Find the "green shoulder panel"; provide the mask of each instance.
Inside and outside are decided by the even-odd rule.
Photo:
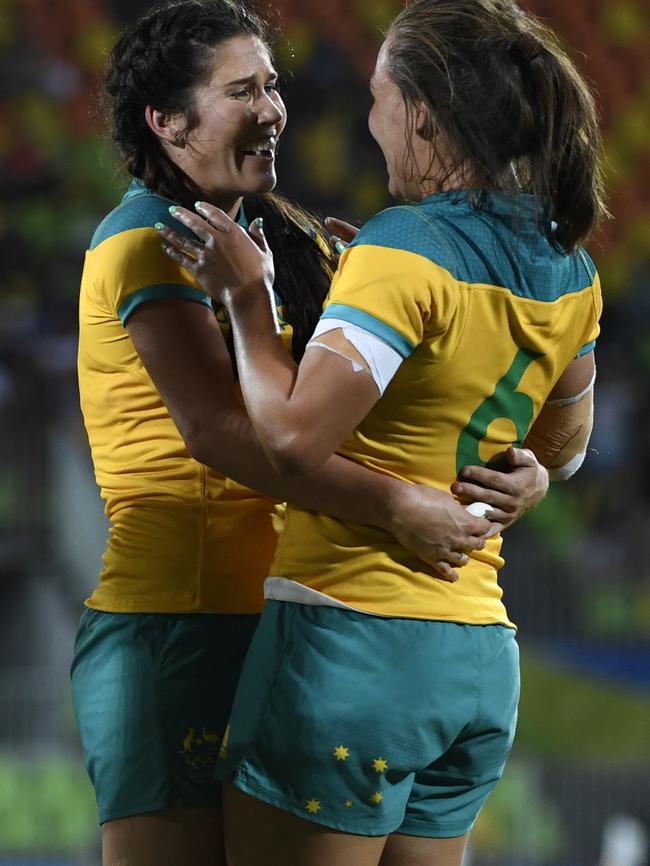
[[[193,233],[177,220],[173,218],[169,212],[169,208],[172,202],[158,195],[145,193],[138,195],[127,195],[119,206],[109,213],[100,224],[96,230],[91,241],[90,247],[91,251],[108,239],[126,231],[142,228],[153,228],[156,222],[161,222],[169,226],[177,231],[190,237],[195,237]]]
[[[468,195],[442,193],[430,197],[416,204],[393,207],[379,213],[365,224],[350,246],[372,245],[412,252],[428,259],[449,272],[456,280],[472,284],[492,285],[508,289],[514,296],[546,302],[554,302],[564,295],[589,289],[595,278],[595,266],[584,250],[578,249],[569,254],[562,254],[554,248],[540,226],[539,218],[527,196],[501,196],[493,193],[484,209],[478,209]]]

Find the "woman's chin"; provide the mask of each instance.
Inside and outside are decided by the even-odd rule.
[[[404,194],[403,186],[404,187],[403,182],[400,182],[400,178],[396,177],[390,172],[388,175],[388,184],[387,186],[388,192],[393,198],[398,199],[403,198]]]
[[[245,185],[245,189],[244,194],[261,194],[269,192],[275,188],[277,181],[277,177],[274,168],[269,168],[268,170],[249,180]]]

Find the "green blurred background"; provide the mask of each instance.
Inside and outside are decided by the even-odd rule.
[[[645,552],[650,531],[650,454],[647,435],[650,347],[650,5],[648,0],[521,0],[554,27],[597,92],[606,147],[610,220],[589,247],[602,275],[606,306],[599,345],[596,425],[586,465],[571,483],[553,489],[547,500],[508,534],[503,582],[512,617],[519,623],[524,681],[518,739],[505,777],[478,820],[467,861],[475,866],[643,866],[648,863],[650,813],[650,566]],[[84,773],[68,696],[68,665],[81,604],[95,582],[107,528],[92,474],[75,383],[77,293],[84,251],[97,222],[120,198],[127,182],[117,166],[96,101],[105,55],[122,24],[152,4],[131,0],[0,0],[0,579],[0,865],[94,866],[100,862],[93,795]],[[387,204],[383,160],[367,131],[368,80],[383,28],[401,6],[393,0],[274,0],[270,8],[283,33],[275,48],[290,118],[279,158],[279,190],[318,210],[359,222]]]

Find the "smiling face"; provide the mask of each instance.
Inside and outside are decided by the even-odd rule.
[[[168,157],[186,173],[202,191],[205,199],[229,211],[237,209],[241,195],[267,192],[276,185],[275,154],[278,137],[285,127],[286,111],[277,88],[277,76],[268,49],[260,39],[251,35],[241,35],[216,45],[211,73],[207,81],[197,87],[194,93],[194,104],[200,123],[185,136],[184,146],[179,146],[175,136],[185,128],[185,118],[179,114],[167,117],[148,108],[148,123],[160,139]]]
[[[418,201],[432,193],[465,185],[465,180],[471,173],[459,174],[455,169],[449,170],[455,161],[451,149],[447,146],[444,135],[439,129],[433,137],[431,130],[433,125],[430,110],[422,103],[410,106],[408,111],[402,92],[389,73],[389,50],[387,40],[381,47],[370,83],[373,102],[368,121],[370,132],[383,152],[388,172],[388,190],[395,198]]]
[[[380,50],[370,84],[373,103],[368,120],[369,130],[382,151],[386,162],[389,192],[396,198],[416,199],[418,197],[414,168],[408,146],[409,140],[413,143],[413,118],[407,111],[402,93],[390,76],[388,70],[388,54],[385,42]]]

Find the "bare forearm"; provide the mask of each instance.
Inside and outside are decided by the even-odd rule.
[[[227,304],[231,318],[237,359],[238,375],[248,414],[258,440],[266,451],[273,450],[274,445],[291,437],[294,426],[290,411],[290,399],[298,369],[297,364],[288,354],[275,330],[272,309],[261,288],[258,294],[251,296],[235,295]]]
[[[264,451],[256,440],[247,416],[240,409],[240,415],[232,416],[225,436],[223,418],[219,429],[207,438],[202,461],[248,486],[281,499],[285,499],[309,510],[328,515],[344,521],[376,526],[387,531],[402,545],[431,567],[436,575],[444,580],[455,581],[458,577],[453,568],[466,564],[467,556],[461,551],[481,548],[484,544],[484,535],[491,527],[489,521],[473,517],[447,493],[427,486],[406,483],[370,470],[334,454],[317,470],[296,478],[282,477],[273,469]]]
[[[228,413],[220,413],[218,429],[211,429],[206,424],[189,447],[196,459],[240,483],[280,500],[286,500],[302,507],[340,519],[389,529],[394,518],[397,498],[403,484],[389,476],[374,472],[335,454],[314,472],[292,478],[283,477],[275,470],[256,437],[249,419],[243,409],[234,406]]]
[[[341,443],[369,412],[377,401],[379,392],[371,374],[357,375],[352,364],[335,354],[307,348],[299,367],[285,351],[278,336],[272,332],[269,313],[262,292],[254,296],[241,297],[229,303],[240,381],[247,409],[256,435],[274,467],[282,474],[290,477],[302,475],[309,476],[337,451]]]

